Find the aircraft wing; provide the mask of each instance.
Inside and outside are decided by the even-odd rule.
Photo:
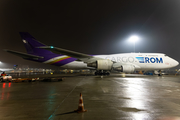
[[[4,51],[8,52],[12,54],[14,54],[21,57],[25,59],[31,58],[35,59],[44,58],[42,56],[38,56],[25,53],[15,51],[6,49]]]
[[[82,53],[77,52],[64,49],[51,46],[40,46],[42,47],[37,47],[40,48],[45,49],[57,54],[61,54],[69,56],[74,58],[78,58],[77,59],[82,61],[86,63],[90,63],[94,62],[98,60],[103,60],[103,58],[100,58],[92,56]]]

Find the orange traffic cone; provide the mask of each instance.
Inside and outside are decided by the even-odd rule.
[[[79,105],[77,110],[74,111],[79,113],[83,112],[85,112],[88,111],[84,109],[83,98],[82,99],[82,94],[80,93]]]

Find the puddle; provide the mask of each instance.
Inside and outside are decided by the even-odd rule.
[[[146,111],[144,110],[139,109],[135,108],[132,108],[122,107],[118,107],[118,109],[123,111],[126,112],[135,112]]]

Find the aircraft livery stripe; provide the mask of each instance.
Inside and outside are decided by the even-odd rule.
[[[65,57],[64,57],[52,60],[48,62],[45,63],[49,64],[53,64],[61,61],[72,57],[67,56]]]
[[[69,58],[55,63],[53,64],[50,65],[62,66],[77,60],[76,58],[71,58],[73,57]]]
[[[58,59],[63,58],[68,56],[63,55],[65,56],[60,56],[54,57],[50,59],[45,61],[44,63],[49,63]]]

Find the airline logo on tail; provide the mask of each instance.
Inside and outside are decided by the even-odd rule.
[[[22,39],[23,43],[27,43],[27,41],[23,39],[23,41]]]
[[[148,58],[150,57],[136,57],[137,60],[138,58],[139,63],[163,63],[163,59],[161,58],[159,58],[155,57],[157,58],[153,57]]]

